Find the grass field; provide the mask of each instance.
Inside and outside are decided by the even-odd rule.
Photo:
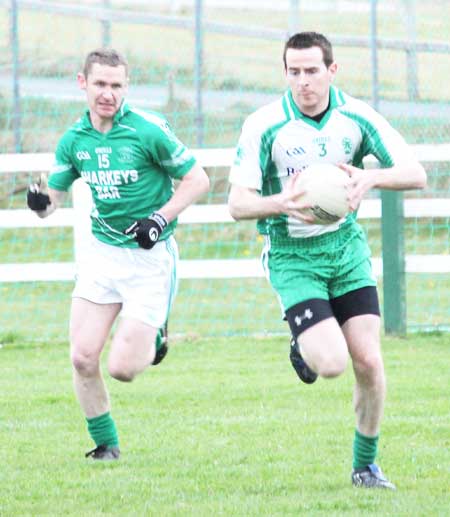
[[[311,515],[448,516],[448,488],[450,484],[450,437],[448,431],[449,356],[450,334],[382,340],[388,379],[388,396],[380,443],[379,463],[398,487],[396,493],[353,489],[349,481],[354,423],[351,402],[353,379],[350,368],[341,378],[305,386],[298,381],[287,359],[288,340],[279,338],[252,339],[230,338],[175,341],[167,360],[128,385],[107,379],[113,402],[113,411],[119,430],[123,457],[115,464],[93,464],[82,456],[92,446],[71,387],[71,372],[67,348],[58,342],[7,344],[0,349],[2,403],[0,407],[0,516],[89,516],[112,515],[191,516],[270,516]]]

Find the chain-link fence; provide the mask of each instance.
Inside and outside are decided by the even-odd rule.
[[[80,0],[75,4],[68,0],[0,0],[0,153],[52,152],[61,134],[85,109],[84,93],[77,87],[76,76],[88,51],[104,45],[119,49],[129,60],[131,85],[129,99],[132,105],[163,112],[181,139],[191,147],[221,148],[235,146],[244,118],[258,107],[278,97],[285,89],[281,51],[288,35],[298,30],[314,30],[325,33],[333,43],[338,68],[337,85],[348,93],[372,103],[412,144],[438,145],[450,142],[450,91],[446,86],[450,77],[450,20],[447,1],[423,2],[412,0],[318,0],[312,3],[301,0],[248,0],[244,6],[237,0]],[[194,327],[206,332],[278,331],[282,328],[274,298],[262,278],[245,281],[183,281],[175,310],[180,332]],[[251,224],[228,224],[181,226],[178,232],[182,256],[218,259],[257,257],[260,246]],[[450,281],[446,265],[437,271],[407,274],[408,328],[443,328],[450,325],[449,303]],[[2,227],[2,263],[42,262],[73,260],[71,229],[14,229]],[[439,216],[409,217],[405,224],[406,253],[421,256],[431,253],[449,261],[449,216],[445,213]],[[61,293],[71,289],[65,284],[4,283],[3,298],[31,307],[39,298],[44,317],[53,321],[60,336],[60,317],[50,315]],[[432,151],[425,164],[429,177],[429,189],[408,196],[445,199],[449,198],[450,156],[434,161]],[[30,178],[26,172],[2,175],[0,182],[1,209],[24,208],[23,188]],[[206,203],[225,203],[227,186],[225,166],[208,168],[213,187]],[[373,246],[375,256],[381,256],[380,220],[363,222]],[[260,312],[256,319],[247,303],[238,301],[251,295]],[[3,328],[14,330],[14,322],[5,306]],[[43,292],[47,293],[48,304],[43,303]],[[194,298],[198,305],[189,304]]]

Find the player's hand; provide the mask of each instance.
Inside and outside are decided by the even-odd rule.
[[[124,234],[133,236],[140,246],[145,249],[151,249],[159,239],[163,231],[168,224],[168,222],[164,216],[158,212],[154,212],[150,217],[135,221],[131,226],[124,231]]]
[[[37,183],[30,184],[27,191],[27,204],[30,209],[34,211],[45,211],[51,203],[47,188],[47,178],[45,174],[41,174],[40,178]]]
[[[296,184],[299,180],[299,173],[290,177],[286,183],[281,193],[282,202],[284,206],[283,212],[290,216],[307,223],[314,223],[315,219],[307,210],[311,208],[311,204],[306,199],[307,192]]]
[[[348,164],[341,163],[337,166],[349,174],[351,179],[348,190],[348,199],[350,210],[353,211],[357,210],[365,194],[375,186],[375,170],[371,169],[364,170]]]

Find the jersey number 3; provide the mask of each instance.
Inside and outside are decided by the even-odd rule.
[[[319,157],[323,157],[327,155],[326,143],[319,143],[320,150]]]

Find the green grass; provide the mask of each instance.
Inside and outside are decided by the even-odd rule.
[[[0,516],[55,515],[240,516],[349,515],[409,516],[448,515],[448,499],[450,448],[448,429],[449,358],[450,335],[411,336],[407,339],[382,339],[388,378],[388,397],[380,442],[379,463],[398,487],[396,493],[353,489],[349,482],[354,421],[351,402],[353,380],[350,367],[342,377],[331,381],[319,380],[313,387],[300,384],[287,359],[287,338],[177,340],[165,362],[154,370],[145,372],[133,384],[121,384],[108,378],[123,456],[115,464],[93,464],[82,456],[92,446],[71,387],[71,370],[66,346],[53,341],[39,344],[17,341],[0,348],[1,370],[0,442],[2,449]]]

